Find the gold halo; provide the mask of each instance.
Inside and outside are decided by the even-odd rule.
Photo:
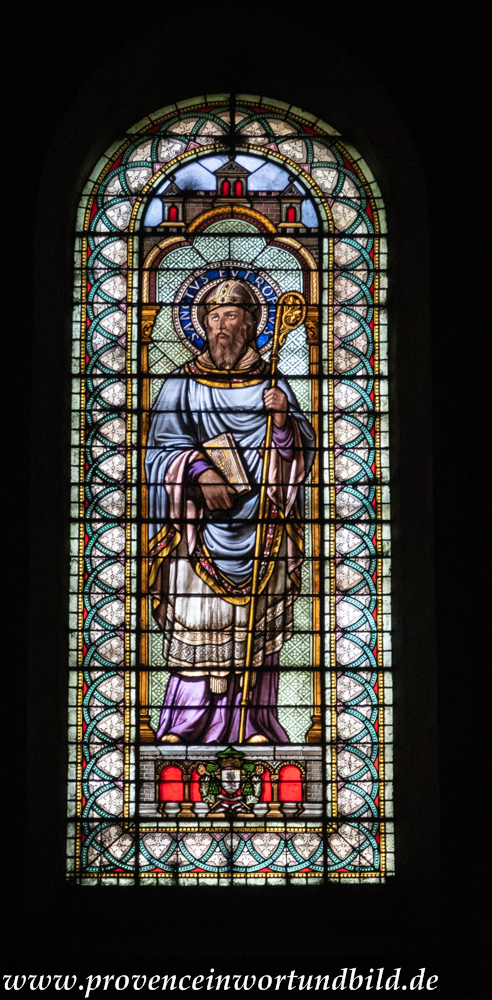
[[[217,287],[224,282],[225,278],[213,279],[213,280],[197,293],[193,304],[190,311],[192,319],[193,325],[203,331],[203,335],[207,340],[207,335],[203,321],[207,310],[203,301],[215,287]],[[256,319],[257,326],[255,340],[263,330],[268,319],[268,306],[264,298],[260,299],[257,287],[253,286],[251,282],[247,282],[253,295],[257,302],[257,308],[249,310]],[[234,279],[237,280],[245,280],[243,279]]]
[[[238,269],[253,270],[248,263],[236,260],[225,260],[218,263],[211,262],[188,276],[177,291],[175,303],[172,308],[174,325],[180,339],[191,352],[197,355],[204,349],[196,346],[186,334],[181,324],[179,309],[184,295],[190,285],[201,275],[213,269],[232,268]],[[192,324],[196,332],[207,343],[207,334],[202,322],[205,312],[204,298],[216,287],[225,281],[227,277],[223,275],[206,283],[197,293],[190,307],[190,316]],[[252,282],[247,282],[248,288],[259,303],[255,311],[257,320],[256,341],[263,332],[269,318],[269,304],[259,288]],[[265,280],[279,298],[282,292],[276,282],[271,279],[270,275],[265,275]],[[261,348],[256,347],[262,355],[270,349],[271,336]],[[245,279],[238,277],[232,280],[244,281]]]

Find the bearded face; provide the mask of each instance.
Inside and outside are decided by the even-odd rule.
[[[217,369],[230,370],[234,368],[247,349],[255,331],[255,322],[250,313],[238,306],[224,305],[211,310],[206,316],[204,322],[207,333],[208,348],[212,359]]]

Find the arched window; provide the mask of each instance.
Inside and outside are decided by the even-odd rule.
[[[286,221],[289,222],[295,222],[296,220],[296,214],[295,209],[292,205],[287,207],[286,217]]]
[[[159,795],[160,801],[167,802],[181,802],[184,797],[184,789],[182,773],[179,767],[171,765],[162,768],[160,783]]]
[[[196,768],[193,770],[190,785],[190,798],[192,802],[202,802],[200,787],[200,776]]]
[[[302,778],[300,768],[296,765],[286,765],[280,770],[279,793],[279,802],[302,802]]]
[[[243,193],[243,186],[241,181],[237,180],[234,185],[234,192],[236,197],[241,197]]]
[[[391,626],[385,214],[378,186],[364,160],[327,125],[278,101],[237,98],[233,117],[228,99],[219,96],[162,109],[126,135],[92,170],[80,204],[74,318],[74,410],[71,663],[77,674],[75,698],[77,759],[69,793],[76,834],[71,840],[71,870],[79,881],[152,876],[165,882],[176,878],[175,848],[187,859],[195,850],[189,821],[210,818],[209,834],[217,841],[217,856],[194,857],[193,880],[221,879],[220,851],[232,851],[212,817],[224,815],[243,836],[243,848],[228,868],[238,879],[279,878],[276,858],[282,838],[283,874],[302,881],[382,879],[393,872],[391,734]],[[193,769],[186,822],[175,819],[167,850],[151,854],[163,822],[155,787],[163,746]],[[171,175],[179,186],[183,171],[194,195],[183,202],[183,232],[167,237],[161,226],[159,190]],[[231,159],[231,147],[238,166],[263,176],[261,184],[234,182],[241,205],[216,205],[216,169]],[[287,171],[303,194],[302,225],[283,236],[280,201]],[[264,818],[264,802],[271,803],[259,857],[248,822]],[[279,791],[267,768],[283,764]],[[191,868],[185,859],[177,875],[184,880]],[[294,821],[285,803],[298,802]],[[282,819],[282,835],[267,826]]]
[[[173,205],[172,204],[169,208],[169,221],[174,222],[172,221],[177,221],[178,217],[178,211],[177,206]]]

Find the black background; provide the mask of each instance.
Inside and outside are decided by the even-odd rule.
[[[2,191],[5,210],[12,216],[15,257],[6,240],[3,259],[13,265],[10,284],[2,289],[2,303],[13,311],[1,337],[10,362],[3,398],[6,402],[4,476],[10,556],[7,582],[9,647],[3,663],[11,689],[3,704],[9,723],[2,800],[13,809],[5,827],[3,855],[7,905],[9,971],[126,971],[155,972],[193,968],[194,941],[210,939],[209,959],[198,962],[196,971],[228,970],[232,955],[250,971],[295,968],[321,972],[330,965],[407,965],[412,975],[422,964],[441,975],[437,996],[485,997],[485,877],[489,847],[475,825],[482,822],[488,797],[480,745],[480,708],[487,665],[485,637],[491,618],[478,584],[484,568],[486,464],[489,439],[480,422],[488,415],[485,363],[490,276],[486,256],[486,215],[490,194],[484,29],[476,3],[453,10],[441,3],[434,7],[330,4],[286,8],[276,2],[257,7],[191,4],[176,12],[104,5],[55,9],[47,5],[13,14],[7,35],[3,162],[8,166]],[[280,37],[295,40],[301,21],[314,21],[310,58],[329,61],[330,39],[346,48],[389,94],[418,151],[427,187],[431,251],[432,427],[435,536],[441,875],[437,889],[417,882],[403,892],[395,885],[374,891],[374,919],[381,927],[379,954],[368,954],[355,916],[353,938],[338,894],[283,899],[281,890],[260,893],[226,911],[205,892],[182,893],[178,903],[162,890],[161,912],[136,895],[132,919],[120,919],[118,902],[89,889],[70,899],[54,874],[51,889],[36,899],[30,887],[29,866],[32,817],[26,795],[25,768],[39,767],[39,781],[44,781],[42,760],[30,761],[26,753],[26,623],[28,550],[30,337],[37,324],[31,308],[32,233],[36,209],[39,170],[76,95],[125,37],[124,18],[128,17],[136,38],[150,30],[162,32],[163,44],[182,47],[184,81],[191,56],[187,48],[187,20],[209,24],[203,36],[215,68],[222,60],[228,80],[242,90],[240,66],[234,68],[234,40],[244,19],[253,22],[258,45],[251,50],[251,59],[267,60],[279,18],[284,20]],[[93,962],[80,957],[90,938],[89,920],[100,941]],[[281,97],[272,80],[271,96]]]

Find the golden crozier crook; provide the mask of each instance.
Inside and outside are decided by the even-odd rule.
[[[239,744],[244,742],[249,699],[250,679],[253,665],[254,635],[262,543],[263,530],[266,508],[268,482],[267,481],[273,433],[273,411],[268,412],[263,456],[257,524],[256,528],[251,591],[249,610],[245,666],[240,707]],[[302,294],[294,291],[283,293],[279,300],[277,308],[272,342],[270,388],[275,388],[279,351],[285,342],[288,333],[298,328],[304,320],[306,313],[306,303]]]

